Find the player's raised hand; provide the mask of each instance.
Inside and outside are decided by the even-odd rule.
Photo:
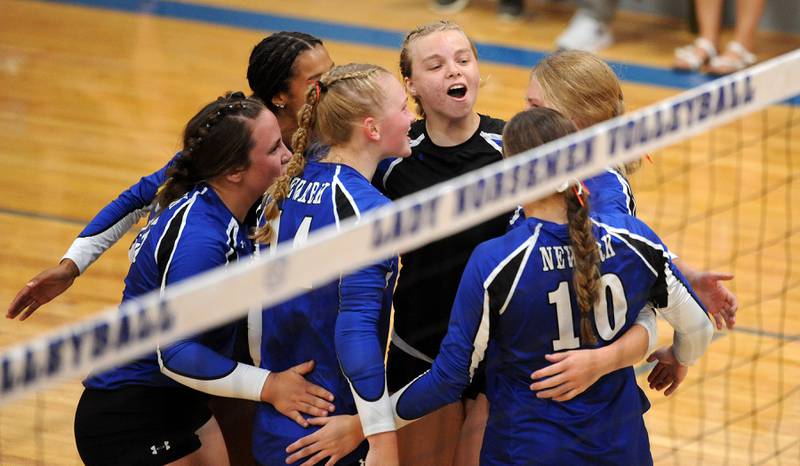
[[[40,307],[61,294],[69,288],[80,273],[76,265],[70,259],[64,259],[57,266],[46,269],[30,280],[17,294],[8,307],[6,317],[12,319],[19,317],[20,321],[24,321]]]
[[[715,320],[717,329],[721,330],[724,324],[729,329],[734,329],[738,304],[736,296],[721,283],[727,281],[734,278],[733,274],[710,271],[701,271],[695,273],[690,279],[690,283],[701,301]]]
[[[323,459],[328,458],[324,466],[332,466],[342,458],[357,448],[364,438],[359,416],[355,415],[336,415],[338,416],[311,418],[307,420],[310,425],[322,426],[319,430],[292,443],[285,451],[289,455],[286,459],[286,464],[293,464],[302,460],[308,458],[301,466],[310,466],[320,463]]]
[[[314,361],[308,361],[281,372],[272,372],[268,377],[262,388],[261,397],[262,401],[272,404],[275,409],[304,427],[308,427],[309,422],[302,416],[301,412],[316,417],[323,417],[334,411],[333,394],[323,388],[309,382],[305,379],[305,375],[313,371],[314,367]]]

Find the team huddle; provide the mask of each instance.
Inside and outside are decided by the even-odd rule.
[[[76,411],[74,439],[85,464],[229,465],[229,435],[252,435],[252,458],[257,465],[372,465],[421,464],[419,453],[432,443],[431,424],[416,419],[459,416],[460,429],[436,434],[451,437],[455,452],[438,464],[474,465],[575,464],[653,464],[643,415],[651,405],[636,381],[633,365],[646,357],[657,363],[648,377],[650,387],[671,394],[707,349],[716,325],[734,327],[737,299],[720,283],[731,275],[691,269],[637,215],[629,179],[639,164],[612,167],[588,180],[570,180],[548,196],[397,257],[390,257],[327,283],[306,283],[307,292],[266,310],[251,311],[249,317],[164,346],[142,358],[88,377]],[[320,39],[301,32],[277,32],[263,39],[252,51],[246,76],[253,95],[232,91],[204,106],[185,126],[182,148],[161,170],[144,177],[98,213],[70,247],[60,264],[37,275],[10,304],[8,316],[25,318],[64,290],[142,217],[149,220],[132,245],[122,302],[220,266],[302,243],[314,231],[334,225],[444,181],[502,160],[624,113],[621,84],[609,66],[592,54],[576,51],[553,53],[534,66],[525,98],[527,108],[506,122],[474,111],[480,83],[476,47],[458,24],[441,21],[417,27],[405,37],[400,55],[402,83],[383,67],[366,64],[335,65]],[[256,407],[247,425],[225,435],[217,420],[231,413],[208,406],[213,397],[233,398]],[[674,330],[671,346],[656,349],[656,315],[663,317]],[[412,96],[419,120],[406,105]]]

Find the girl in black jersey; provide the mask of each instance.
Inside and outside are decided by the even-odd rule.
[[[417,104],[418,113],[424,118],[412,124],[410,132],[412,154],[409,158],[384,161],[372,182],[391,199],[396,199],[500,160],[502,156],[502,131],[505,121],[476,113],[474,107],[480,82],[476,49],[459,25],[445,21],[439,21],[416,28],[405,37],[400,58],[400,67],[408,91]],[[429,368],[446,331],[452,304],[462,272],[472,251],[479,243],[504,234],[509,216],[503,215],[450,237],[432,243],[402,255],[402,266],[394,297],[394,327],[387,364],[387,377],[390,391],[397,390]],[[407,464],[476,464],[486,418],[488,405],[479,383],[467,389],[464,403],[444,408],[432,414],[427,420],[398,431],[402,463]],[[456,455],[452,460],[452,448],[457,442]],[[460,437],[457,431],[466,415]]]

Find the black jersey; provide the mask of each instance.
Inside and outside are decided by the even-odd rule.
[[[419,359],[430,361],[438,354],[440,344],[447,330],[450,312],[462,273],[474,248],[483,241],[504,235],[510,216],[510,212],[449,237],[431,243],[401,256],[402,267],[393,300],[395,310],[393,344]],[[377,169],[373,182],[387,197],[394,200],[498,161],[502,159],[502,130],[506,122],[480,114],[480,123],[476,132],[464,143],[450,147],[436,146],[428,136],[424,119],[412,124],[409,134],[413,153],[410,157],[384,160]]]

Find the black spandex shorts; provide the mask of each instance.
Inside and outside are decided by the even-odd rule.
[[[78,404],[74,428],[77,447],[81,458],[86,465],[162,465],[179,459],[199,449],[202,444],[195,432],[211,418],[207,395],[184,387],[168,388],[162,387],[128,386],[112,390],[85,389]]]
[[[387,361],[386,372],[387,370],[387,384],[390,393],[396,392],[420,375],[431,368],[431,364],[427,362],[410,355],[393,344],[390,344]],[[464,391],[461,396],[471,399],[476,399],[478,395],[486,392],[485,360],[479,364],[472,381]]]

